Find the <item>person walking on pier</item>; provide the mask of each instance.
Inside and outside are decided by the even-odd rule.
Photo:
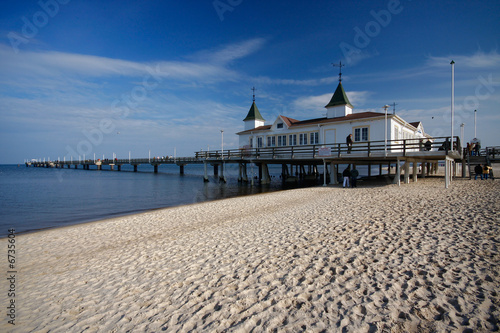
[[[344,177],[343,184],[343,188],[348,187],[349,187],[349,182],[351,175],[350,166],[348,166],[343,172],[343,179]]]
[[[346,138],[346,142],[348,150],[348,152],[346,153],[350,154],[352,148],[353,142],[352,138],[352,134],[349,134]]]

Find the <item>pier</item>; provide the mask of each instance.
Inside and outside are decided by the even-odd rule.
[[[400,184],[403,173],[403,183],[408,183],[422,177],[436,174],[439,162],[444,162],[445,170],[445,187],[448,187],[453,178],[457,176],[456,163],[462,164],[462,177],[466,177],[466,171],[468,166],[470,175],[475,163],[488,164],[499,161],[500,147],[486,147],[480,162],[476,159],[466,155],[458,137],[454,137],[452,145],[449,137],[438,137],[431,141],[416,139],[354,143],[350,150],[344,143],[255,148],[234,149],[211,151],[197,151],[193,157],[121,159],[54,161],[38,161],[26,162],[26,166],[64,168],[82,168],[89,171],[91,167],[101,171],[105,165],[111,170],[121,171],[121,166],[125,164],[132,165],[135,173],[140,164],[152,164],[155,174],[161,164],[174,164],[178,166],[180,173],[184,174],[184,166],[191,164],[204,164],[204,180],[208,182],[208,168],[213,166],[213,174],[224,180],[225,163],[239,164],[239,174],[238,181],[248,182],[247,165],[252,163],[259,167],[258,180],[262,185],[271,182],[268,166],[272,164],[282,164],[282,181],[295,181],[299,178],[310,179],[319,179],[318,166],[323,166],[323,185],[337,184],[340,165],[367,165],[371,177],[371,166],[379,165],[379,175],[383,175],[383,168],[387,170],[386,175],[394,175],[394,184]]]

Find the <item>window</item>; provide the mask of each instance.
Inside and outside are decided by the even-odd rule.
[[[394,140],[399,140],[399,128],[400,127],[396,126],[394,128]]]
[[[314,133],[310,133],[310,144],[318,144],[319,142],[319,132],[312,132]]]
[[[368,141],[368,127],[364,127],[362,128],[355,128],[354,131],[354,142],[357,142]]]
[[[368,128],[362,128],[362,141],[368,141]]]
[[[272,147],[276,146],[276,137],[274,136],[268,136],[267,139],[267,147]]]
[[[249,140],[249,144],[250,148],[253,148],[253,137],[250,137]]]
[[[307,145],[307,135],[306,133],[302,133],[300,134],[299,135],[299,144],[302,145]]]
[[[277,126],[278,129],[282,129],[283,127],[283,123],[278,123]]]
[[[278,137],[278,146],[286,146],[286,135],[281,135],[279,136]]]
[[[292,146],[297,145],[297,135],[295,134],[291,134],[293,135],[289,135],[289,145]]]
[[[262,137],[258,137],[257,140],[257,148],[262,148],[263,146],[263,139]]]

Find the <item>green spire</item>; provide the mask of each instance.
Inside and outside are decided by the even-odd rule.
[[[260,120],[265,121],[265,120],[261,115],[257,107],[254,100],[252,104],[252,105],[246,117],[243,121],[254,120]]]
[[[329,103],[325,106],[326,108],[330,107],[343,105],[347,105],[353,108],[352,104],[350,103],[346,94],[344,90],[341,82],[339,82],[339,84]]]

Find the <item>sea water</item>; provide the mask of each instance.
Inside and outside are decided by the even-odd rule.
[[[281,165],[270,165],[271,184],[259,185],[257,180],[253,183],[238,183],[239,165],[227,163],[225,169],[226,182],[221,182],[218,177],[214,176],[213,167],[208,166],[209,182],[203,182],[204,168],[203,164],[189,164],[184,167],[184,174],[181,176],[179,167],[175,165],[160,165],[158,173],[154,173],[152,165],[146,164],[138,166],[138,172],[133,172],[132,165],[123,165],[121,171],[100,170],[67,169],[26,167],[25,165],[0,165],[0,237],[5,237],[11,227],[19,233],[75,224],[162,208],[202,202],[220,199],[322,184],[322,177],[315,183],[284,184],[281,179]],[[258,168],[250,164],[247,168],[247,174],[250,180],[258,175]],[[359,166],[360,175],[367,175],[367,167]],[[321,165],[318,172],[324,172]]]
[[[43,168],[28,167],[24,165],[0,165],[0,237],[6,237],[9,228],[14,228],[17,233],[69,225],[155,209],[189,204],[238,196],[281,190],[294,186],[288,185],[284,186],[278,177],[282,167],[272,169],[273,180],[270,185],[244,184],[237,181],[239,171],[237,164],[226,164],[226,182],[222,182],[214,175],[213,168],[209,166],[209,182],[203,182],[204,166],[191,164],[184,167],[184,175],[180,174],[179,166],[173,165],[161,165],[155,174],[151,165],[140,165],[137,172],[133,172],[133,167],[129,165],[122,165],[122,171],[98,170]],[[247,173],[249,177],[256,176],[258,172],[258,167],[249,167]]]

